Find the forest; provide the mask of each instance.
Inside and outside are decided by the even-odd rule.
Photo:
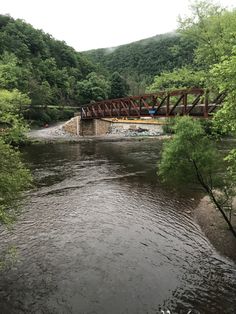
[[[66,112],[70,115],[72,114],[66,107],[78,105],[80,95],[78,95],[78,82],[82,81],[90,74],[96,72],[96,66],[85,57],[63,42],[56,40],[50,35],[35,29],[29,24],[19,19],[15,20],[9,16],[0,15],[0,88],[10,91],[18,91],[21,95],[25,95],[30,103],[30,108],[23,113],[27,119],[43,123],[52,120],[56,120],[57,116],[63,113],[67,119]],[[56,107],[64,109],[60,111],[56,110]],[[50,106],[56,106],[50,110]],[[45,110],[40,110],[41,106]]]
[[[160,35],[117,47],[93,50],[85,52],[84,55],[97,64],[101,70],[110,73],[117,71],[124,77],[129,85],[131,95],[136,95],[144,93],[147,85],[150,84],[155,76],[160,74],[165,71],[170,71],[175,68],[179,68],[185,65],[193,65],[194,51],[196,44],[191,38],[187,38],[176,32]]]

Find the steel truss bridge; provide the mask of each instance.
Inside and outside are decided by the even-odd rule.
[[[188,89],[185,89],[169,91],[165,91],[149,94],[147,94],[116,99],[110,99],[91,103],[81,108],[81,120],[91,119],[112,118],[137,118],[150,116],[153,117],[173,117],[177,115],[181,116],[185,115],[208,118],[221,106],[225,97],[225,93],[221,93],[216,96],[212,96],[210,91],[199,88],[192,88]]]

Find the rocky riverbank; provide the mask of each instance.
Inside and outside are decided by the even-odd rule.
[[[216,210],[210,201],[208,197],[204,197],[200,202],[196,209],[193,211],[193,216],[204,232],[210,241],[219,252],[223,255],[231,259],[236,263],[236,239],[230,231],[227,226],[219,211]],[[236,228],[236,217],[233,213],[232,218],[232,223]]]
[[[152,132],[154,131],[147,132],[147,130],[126,130],[122,132],[115,131],[105,135],[99,136],[77,136],[65,131],[63,127],[64,123],[60,123],[50,127],[33,130],[28,133],[28,138],[33,141],[38,142],[59,142],[57,141],[64,142],[75,142],[98,141],[123,141],[136,140],[134,139],[141,140],[147,138],[151,139],[151,138],[160,140],[164,139],[169,138],[169,135],[162,135],[158,132]]]
[[[71,140],[76,139],[77,136],[76,136],[64,131],[63,127],[64,123],[58,123],[58,124],[48,127],[46,127],[38,129],[34,129],[29,132],[27,136],[31,139],[41,140],[40,139],[44,140],[51,139],[49,140],[58,139],[66,139]]]

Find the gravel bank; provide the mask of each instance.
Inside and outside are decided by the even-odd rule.
[[[63,127],[64,123],[59,123],[59,124],[46,128],[37,129],[35,130],[31,130],[28,134],[28,138],[34,141],[39,142],[55,142],[60,141],[67,142],[75,142],[98,141],[127,141],[132,140],[153,139],[158,139],[160,140],[164,139],[169,138],[169,135],[161,135],[157,133],[142,131],[138,131],[128,130],[122,133],[117,132],[100,136],[78,136],[64,131]]]
[[[64,131],[63,128],[64,122],[63,122],[47,128],[43,128],[32,130],[28,133],[28,137],[31,139],[41,139],[45,140],[49,139],[53,140],[54,139],[68,139],[68,140],[77,138],[77,136],[71,134]]]

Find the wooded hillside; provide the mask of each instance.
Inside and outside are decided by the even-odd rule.
[[[76,104],[78,101],[78,93],[77,82],[83,80],[90,73],[96,70],[96,66],[83,55],[70,47],[64,42],[56,40],[52,36],[34,28],[30,25],[19,19],[15,20],[9,16],[0,15],[0,87],[8,89],[16,88],[22,92],[28,94],[32,101],[32,105],[47,105],[51,104],[67,105]]]
[[[193,63],[193,57],[195,46],[194,41],[186,38],[177,33],[170,33],[152,37],[128,44],[112,48],[97,49],[84,52],[84,55],[88,57],[93,62],[98,63],[101,70],[110,73],[117,71],[125,77],[130,87],[130,94],[137,94],[142,93],[145,89],[146,85],[151,83],[153,77],[165,71],[167,71]]]

